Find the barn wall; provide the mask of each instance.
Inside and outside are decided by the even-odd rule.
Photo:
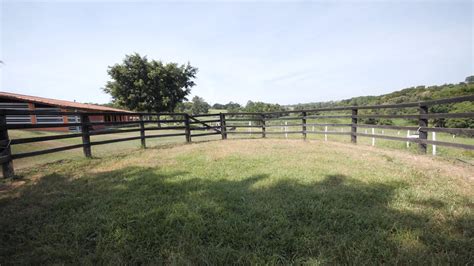
[[[43,124],[47,125],[49,123],[80,123],[80,111],[78,115],[64,116],[56,116],[34,115],[11,116],[7,116],[7,123],[20,123]],[[5,109],[28,110],[55,110],[65,112],[75,112],[75,109],[67,109],[54,106],[16,100],[0,98],[0,108]],[[61,132],[76,131],[80,130],[80,127],[56,127],[54,128],[43,128],[29,129],[31,130],[52,131]],[[104,122],[104,115],[94,115],[89,117],[90,122]],[[93,126],[93,130],[105,129],[106,125],[97,125]],[[120,121],[129,120],[123,118],[119,120],[119,116],[111,116]],[[89,111],[93,113],[98,111]]]
[[[95,115],[93,116],[89,116],[89,121],[92,122],[104,122],[104,117],[103,115],[97,116],[99,115]],[[105,129],[105,126],[103,125],[95,125],[92,127],[94,131],[95,130]]]

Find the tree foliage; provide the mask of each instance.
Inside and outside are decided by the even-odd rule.
[[[466,77],[466,82],[461,82],[457,84],[447,84],[439,86],[420,86],[412,87],[379,96],[361,96],[339,101],[319,102],[294,105],[288,107],[297,110],[323,108],[327,107],[344,106],[396,104],[440,99],[470,95],[474,94],[474,76]],[[429,112],[432,113],[474,112],[474,104],[466,102],[464,103],[448,104],[431,106]],[[474,123],[473,119],[468,119],[460,118],[458,119],[434,119],[429,122],[432,126],[443,127],[474,128]],[[399,109],[369,110],[360,111],[360,114],[389,114],[393,115],[400,114],[415,114],[419,112],[416,108],[403,108]],[[372,124],[393,124],[394,122],[390,119],[365,118],[367,119],[361,119],[361,123]],[[407,122],[411,124],[417,124],[417,120],[413,119]]]
[[[226,109],[224,104],[216,103],[213,105],[212,104],[212,108],[215,109],[222,110]]]
[[[194,96],[192,100],[192,109],[191,107],[192,114],[203,114],[208,113],[210,106],[204,99],[198,96]]]
[[[432,86],[428,87],[422,86],[412,87],[379,96],[368,96],[354,97],[346,100],[308,103],[289,106],[295,108],[295,110],[321,108],[327,107],[342,106],[367,105],[394,104],[440,99],[474,94],[474,84],[470,84],[463,82],[456,84],[447,84],[439,86]]]
[[[196,76],[197,68],[193,67],[189,64],[178,65],[177,63],[170,63],[166,64],[160,61],[154,60],[150,60],[136,53],[131,55],[127,55],[121,64],[116,64],[108,68],[108,73],[113,81],[107,82],[104,91],[110,94],[113,98],[113,102],[119,105],[135,111],[159,112],[168,111],[173,111],[177,105],[185,100],[191,89],[195,84],[193,80]]]
[[[474,75],[472,75],[467,77],[466,76],[465,82],[471,84],[473,84],[474,82]]]
[[[192,107],[193,103],[189,101],[184,102],[178,103],[174,111],[174,112],[181,113],[186,113],[191,114],[192,112]]]
[[[188,101],[180,103],[176,106],[175,111],[176,112],[192,114],[201,114],[208,113],[211,106],[201,97],[197,96],[194,96],[192,100],[193,101]]]
[[[274,112],[285,111],[285,108],[282,106],[278,104],[273,104],[269,103],[259,102],[248,101],[244,109],[244,112]]]
[[[242,106],[240,104],[230,101],[229,103],[225,104],[221,104],[217,103],[213,105],[214,110],[215,109],[222,110],[226,110],[229,112],[238,112],[242,110]]]

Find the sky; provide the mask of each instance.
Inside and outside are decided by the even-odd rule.
[[[136,52],[151,59],[183,64],[188,62],[199,69],[191,97],[197,94],[210,103],[238,102],[244,105],[248,100],[284,104],[291,104],[345,99],[356,96],[378,95],[416,85],[439,85],[464,81],[465,77],[474,74],[474,1],[290,1],[224,1],[137,2],[121,1],[43,1],[29,2],[0,0],[0,57],[1,91],[83,102],[108,103],[112,98],[101,90],[109,79],[107,67],[121,62],[126,55]]]

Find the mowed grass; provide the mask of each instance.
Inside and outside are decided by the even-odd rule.
[[[77,159],[84,156],[81,148],[15,160],[14,165],[16,169],[28,168],[65,159]],[[288,131],[302,131],[302,125],[295,126],[301,120],[278,121],[267,121],[267,138],[286,139],[302,139],[302,133],[290,133],[285,136],[284,131],[286,122]],[[81,137],[15,145],[11,145],[13,154],[54,148],[82,143]],[[92,146],[92,154],[100,157],[120,152],[126,152],[135,150],[140,147],[140,140],[121,142]],[[437,145],[437,156],[462,160],[474,165],[474,151]],[[228,139],[234,139],[262,138],[262,128],[239,128],[233,130],[228,127]],[[405,142],[377,138],[374,146],[418,153],[417,144],[412,142],[408,149]],[[10,139],[14,139],[67,134],[62,132],[23,130],[9,130]],[[185,143],[185,136],[174,136],[168,137],[150,138],[146,140],[148,147],[158,147],[162,145]],[[437,133],[437,141],[443,141],[474,145],[474,138],[465,136],[457,136],[453,139],[453,135],[444,133]],[[128,132],[124,133],[91,136],[91,142],[123,138],[138,137],[140,132]],[[307,128],[307,139],[324,141],[324,126],[309,126]],[[402,130],[378,129],[374,133],[381,135],[399,137],[406,137],[407,132]],[[307,124],[320,123],[350,123],[350,119],[335,119],[308,119]],[[327,139],[331,141],[350,143],[351,135],[336,135],[328,134]],[[184,130],[162,130],[158,131],[146,131],[147,136],[154,135],[184,133]],[[329,126],[327,131],[349,133],[351,129],[349,126]],[[192,137],[192,141],[195,142],[221,139],[220,135]],[[369,137],[358,136],[358,145],[371,145],[373,140]],[[212,130],[193,130],[191,134],[212,133]],[[229,121],[228,125],[249,125],[249,122],[237,122]],[[371,128],[358,128],[358,133],[371,133]],[[162,124],[163,127],[183,125],[176,124]],[[428,145],[428,153],[432,154],[432,145]],[[150,123],[145,126],[154,128],[155,124]],[[394,121],[399,125],[403,125],[404,121]],[[231,134],[235,131],[248,134]],[[208,121],[217,117],[203,119]],[[431,132],[427,138],[432,140]],[[211,109],[211,113],[219,111]],[[214,122],[210,122],[214,126],[218,125]],[[342,115],[338,112],[333,115]],[[417,133],[412,130],[411,134]],[[251,123],[255,126],[255,122]]]
[[[84,157],[82,148],[78,148],[70,150],[14,160],[14,165],[15,169],[31,168],[46,163],[51,163],[67,159],[79,159]],[[12,145],[12,153],[16,154],[60,147],[82,143],[81,137],[72,138],[46,141],[40,142]],[[96,145],[92,146],[92,155],[100,157],[120,153],[130,152],[135,150],[141,146],[140,140],[134,140],[101,145]],[[27,130],[9,130],[9,135],[10,139],[16,139],[47,136],[69,134],[64,132],[39,131]],[[155,147],[163,145],[176,144],[180,144],[185,143],[185,136],[173,136],[171,137],[163,137],[146,139],[146,145],[149,147]],[[127,132],[125,133],[120,133],[101,135],[97,135],[91,136],[91,142],[123,138],[136,137],[140,136],[140,132]],[[156,135],[184,133],[184,130],[164,130],[160,131],[147,131],[145,136]],[[221,139],[221,135],[212,135],[193,138],[193,142]],[[194,131],[193,134],[202,133],[206,133],[206,131]],[[207,131],[209,133],[212,131]]]
[[[266,129],[267,137],[271,138],[286,139],[302,139],[302,133],[290,133],[293,131],[302,131],[302,125],[294,125],[302,122],[299,120],[289,120],[286,126],[284,121],[273,121],[266,124],[271,126]],[[454,159],[459,159],[474,165],[474,151],[470,150],[437,145],[437,149],[436,156]],[[418,144],[414,143],[410,143],[408,149],[405,141],[389,140],[376,137],[375,146],[384,148],[408,151],[415,154],[419,153]],[[348,134],[351,130],[351,126],[328,126],[327,140],[347,143],[351,142],[351,135],[338,135],[330,134],[331,132],[344,133]],[[437,132],[436,137],[437,141],[474,145],[474,138],[467,136],[454,136],[451,134]],[[260,138],[262,135],[260,128],[237,128],[236,131],[249,133],[247,134],[235,134],[229,133],[230,138]],[[307,125],[307,139],[312,140],[324,141],[324,126],[315,126]],[[404,138],[408,135],[406,130],[399,130],[374,128],[374,133],[381,136],[390,136]],[[349,119],[308,119],[306,123],[350,123]],[[372,145],[372,137],[366,137],[358,136],[357,141],[358,145]],[[372,128],[358,128],[358,133],[362,133],[371,134]],[[433,145],[427,145],[427,153],[432,154]],[[433,135],[430,131],[427,138],[433,141]],[[410,134],[412,135],[418,133],[411,129]],[[240,123],[240,125],[248,125],[248,123]],[[288,132],[285,136],[285,127]],[[402,121],[397,124],[402,124]]]
[[[21,181],[3,181],[0,197],[0,264],[267,264],[284,263],[333,264],[471,264],[474,258],[473,167],[457,161],[411,154],[406,152],[333,142],[259,139],[255,140],[229,140],[167,146],[92,159],[67,160],[20,171]]]

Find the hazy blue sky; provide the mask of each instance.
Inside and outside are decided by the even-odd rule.
[[[0,66],[2,77],[0,90],[61,99],[103,103],[111,100],[101,89],[108,79],[106,67],[121,61],[125,55],[135,52],[168,62],[190,63],[199,68],[197,86],[193,88],[192,94],[201,96],[211,103],[235,101],[242,103],[253,100],[285,104],[340,99],[364,95],[377,95],[415,85],[428,85],[461,82],[468,75],[474,74],[473,15],[473,1],[452,1],[328,2],[176,2],[68,2],[60,1],[32,3],[1,0],[1,46],[0,59],[6,63]]]

